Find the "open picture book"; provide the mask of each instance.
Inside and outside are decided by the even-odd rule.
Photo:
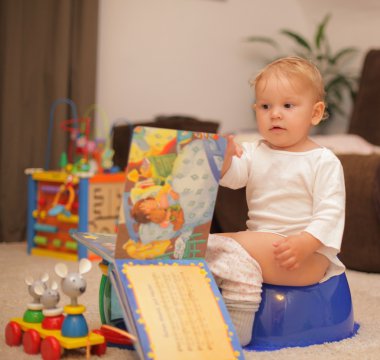
[[[73,233],[74,238],[108,263],[108,275],[118,299],[127,330],[137,338],[133,345],[142,359],[243,359],[244,355],[221,295],[204,258],[214,209],[225,148],[225,139],[215,134],[145,127],[138,126],[134,129],[126,172],[126,180],[117,228],[117,234]]]

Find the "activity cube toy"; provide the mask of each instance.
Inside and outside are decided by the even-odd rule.
[[[27,169],[26,173],[28,177],[28,205],[27,238],[27,252],[35,255],[50,256],[73,260],[88,256],[86,247],[81,246],[71,238],[70,232],[74,230],[87,232],[108,233],[115,232],[116,225],[125,179],[125,173],[114,173],[92,174],[88,172],[72,174],[64,171],[45,171],[41,169]]]

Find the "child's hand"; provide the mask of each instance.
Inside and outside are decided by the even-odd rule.
[[[242,156],[243,152],[243,150],[240,144],[236,143],[234,140],[234,135],[227,135],[226,140],[227,138],[226,156],[231,157],[236,156],[240,158]]]
[[[226,172],[227,172],[231,165],[233,156],[236,156],[240,158],[242,156],[243,152],[242,146],[239,144],[235,143],[233,135],[227,135],[226,137],[227,143],[224,161],[221,172],[222,178]]]
[[[288,270],[293,270],[299,268],[300,264],[320,247],[321,243],[315,238],[311,235],[305,232],[303,232],[302,234],[285,237],[273,243],[275,260],[277,261],[280,266]]]

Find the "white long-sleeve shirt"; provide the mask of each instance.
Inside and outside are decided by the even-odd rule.
[[[318,251],[330,260],[330,266],[324,280],[343,272],[345,268],[337,257],[340,250],[344,227],[345,213],[345,191],[343,170],[340,161],[331,151],[323,147],[318,148],[304,152],[293,152],[271,149],[262,139],[252,143],[243,143],[243,154],[241,158],[233,157],[230,168],[221,180],[220,185],[235,189],[246,186],[246,195],[248,207],[248,215],[247,228],[252,231],[272,232],[286,236],[298,234],[303,231],[308,232],[320,241],[323,245]]]

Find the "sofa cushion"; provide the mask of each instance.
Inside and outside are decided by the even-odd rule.
[[[350,154],[352,155],[340,155],[339,157],[343,165],[345,177],[346,189],[346,220],[341,253],[340,258],[348,268],[361,271],[372,272],[380,272],[380,197],[379,193],[380,179],[380,155],[373,155],[367,156]]]
[[[355,101],[349,126],[348,132],[352,134],[356,134],[362,137],[371,143],[376,145],[380,145],[380,103],[379,99],[380,87],[380,49],[371,49],[366,55],[362,69],[358,92]]]

